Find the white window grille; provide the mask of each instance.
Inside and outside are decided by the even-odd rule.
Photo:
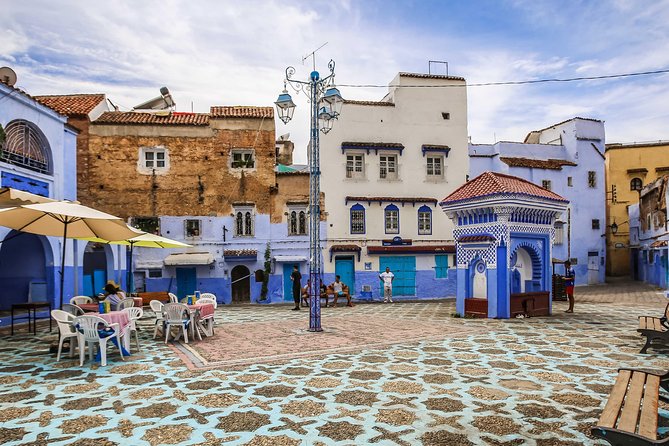
[[[346,178],[364,178],[364,154],[351,154],[347,155],[346,162]]]
[[[52,174],[51,151],[50,146],[47,139],[38,127],[28,121],[20,120],[9,122],[5,129],[5,139],[4,143],[0,148],[0,161],[19,166],[34,171],[45,174]]]
[[[198,219],[188,219],[184,221],[185,225],[185,238],[199,238],[201,235],[201,221]]]
[[[556,222],[554,227],[555,229],[555,239],[554,244],[557,245],[562,245],[564,242],[564,223],[560,222]]]
[[[306,213],[304,210],[291,210],[289,213],[289,235],[307,235]]]
[[[391,209],[385,209],[385,232],[389,234],[395,234],[399,233],[399,210]]]
[[[254,236],[254,215],[252,209],[240,209],[235,211],[235,236],[242,237],[250,237]]]
[[[443,157],[439,156],[427,156],[427,173],[428,177],[433,178],[443,178]]]
[[[428,235],[432,233],[431,226],[431,217],[432,213],[425,211],[418,211],[418,235]]]
[[[397,155],[382,155],[379,157],[380,175],[380,179],[397,179]]]
[[[163,147],[142,147],[140,150],[138,169],[140,173],[149,174],[157,172],[164,173],[169,170],[169,155],[167,149]]]
[[[233,149],[231,153],[231,168],[236,169],[245,169],[243,168],[251,169],[255,168],[255,163],[254,154],[252,150],[239,149]]]
[[[350,212],[350,224],[351,234],[365,234],[365,209],[352,209]]]

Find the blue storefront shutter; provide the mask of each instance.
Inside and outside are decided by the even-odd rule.
[[[435,255],[436,268],[435,268],[436,278],[447,278],[448,264],[448,255]]]

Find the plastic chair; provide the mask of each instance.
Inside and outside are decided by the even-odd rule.
[[[84,314],[85,313],[83,309],[82,310],[79,306],[72,304],[68,304],[66,303],[62,305],[62,310],[74,316],[79,316]]]
[[[134,299],[130,298],[124,298],[126,299],[122,299],[116,306],[116,311],[121,311],[125,309],[134,307]]]
[[[66,339],[70,339],[70,352],[69,356],[73,358],[74,350],[74,345],[77,339],[77,334],[72,323],[76,317],[72,314],[62,310],[55,309],[51,311],[51,316],[57,323],[59,330],[59,343],[57,357],[58,362],[60,359],[63,344]]]
[[[75,305],[93,303],[93,299],[87,296],[75,296],[71,298],[69,303]]]
[[[138,331],[136,321],[142,318],[143,314],[143,309],[138,307],[128,307],[130,308],[125,308],[121,310],[127,312],[130,320],[130,324],[127,330],[127,336],[131,336],[134,330],[135,335],[137,350],[139,351],[140,349],[138,335]]]
[[[163,321],[165,336],[165,343],[167,343],[172,325],[182,329],[185,343],[188,344],[188,337],[187,332],[191,321],[190,316],[190,311],[186,305],[178,303],[168,303],[163,306]],[[179,336],[174,339],[178,340]]]
[[[179,303],[179,300],[177,296],[172,293],[168,293],[169,298],[169,302],[172,303]]]
[[[212,302],[209,303],[213,303],[215,310],[217,307],[217,299],[214,293],[202,293],[200,299],[210,299]]]
[[[124,360],[123,355],[118,324],[110,324],[100,317],[91,315],[77,316],[72,323],[76,330],[80,348],[80,366],[83,366],[86,348],[89,349],[90,360],[93,361],[94,355],[94,345],[99,344],[102,367],[107,365],[106,359],[107,343],[110,339],[115,338],[117,343],[122,360]],[[102,331],[99,326],[103,327]]]
[[[159,327],[163,327],[163,308],[164,304],[157,300],[151,300],[150,303],[150,307],[156,316],[155,326],[154,331],[153,338],[154,340],[158,332]]]

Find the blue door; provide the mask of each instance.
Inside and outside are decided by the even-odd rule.
[[[177,295],[180,299],[185,297],[187,295],[193,295],[196,288],[196,268],[192,267],[192,268],[176,268],[177,288]]]
[[[293,282],[291,279],[291,275],[293,270],[293,266],[297,265],[299,271],[299,264],[285,263],[283,265],[283,289],[284,301],[293,301],[292,290]],[[302,286],[306,285],[306,279],[303,274],[301,285]]]
[[[355,295],[355,276],[354,257],[337,257],[335,260],[335,274],[340,276],[340,280],[349,287],[349,291],[352,297]]]
[[[392,291],[393,296],[416,296],[416,286],[415,282],[416,272],[416,260],[415,256],[382,256],[379,260],[380,272],[385,272],[385,267],[389,267],[394,276]],[[382,287],[380,280],[378,285]]]

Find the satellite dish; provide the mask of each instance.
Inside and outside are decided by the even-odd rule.
[[[17,80],[17,76],[16,74],[11,68],[7,67],[1,67],[0,70],[0,81],[5,83],[10,86],[14,86]]]
[[[175,107],[175,103],[167,87],[162,87],[160,90],[161,96],[157,97],[138,105],[133,108],[134,111],[141,110],[166,110]]]

